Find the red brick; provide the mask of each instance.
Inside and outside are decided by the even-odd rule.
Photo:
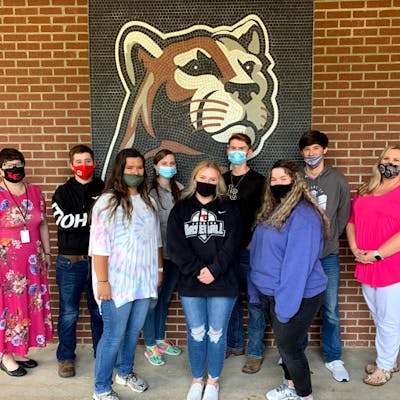
[[[89,62],[88,47],[87,2],[71,0],[4,0],[0,13],[3,40],[0,54],[2,66],[0,89],[2,96],[0,130],[0,145],[14,146],[23,150],[27,157],[29,174],[40,171],[32,180],[41,186],[46,196],[50,226],[52,252],[56,252],[56,228],[49,207],[53,191],[71,175],[68,165],[68,149],[78,142],[90,143]],[[381,150],[387,143],[397,143],[400,128],[398,120],[400,99],[399,49],[400,43],[400,17],[395,7],[400,7],[400,0],[331,1],[314,0],[313,97],[312,125],[328,134],[331,142],[327,160],[346,174],[353,192],[370,175],[372,166]],[[373,347],[375,331],[358,282],[354,278],[354,258],[347,246],[346,240],[341,240],[342,277],[340,292],[341,314],[343,325],[342,337],[345,346]],[[182,345],[186,344],[185,320],[177,294],[174,293],[167,321],[168,335]],[[90,343],[90,330],[88,312],[83,311],[78,324],[78,335],[81,343]],[[50,271],[50,288],[55,321],[58,313],[58,302],[54,271]],[[309,345],[320,345],[321,319],[317,318],[311,328],[312,340]],[[269,347],[275,344],[269,327],[265,339]],[[22,123],[13,125],[18,118]],[[25,21],[15,26],[15,21]],[[8,25],[4,21],[14,21]]]

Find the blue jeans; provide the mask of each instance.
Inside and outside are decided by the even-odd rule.
[[[212,378],[218,378],[222,371],[227,345],[227,329],[230,316],[236,297],[186,297],[182,296],[181,301],[186,319],[187,331],[188,355],[193,378],[199,379],[204,377],[206,365],[208,362],[208,375]]]
[[[167,318],[169,302],[176,285],[179,275],[179,271],[176,265],[171,260],[164,260],[163,273],[163,279],[162,283],[158,289],[158,299],[152,299],[143,329],[143,335],[146,346],[152,346],[156,344],[156,340],[164,340],[165,336],[165,323]]]
[[[150,298],[131,301],[118,308],[116,308],[113,300],[101,302],[101,309],[103,318],[104,328],[103,334],[98,345],[97,354],[95,365],[95,394],[101,394],[106,393],[111,391],[113,369],[115,367],[119,376],[125,377],[133,370],[135,351],[140,332],[143,326],[148,310],[150,302]]]
[[[89,260],[82,260],[73,264],[68,258],[58,255],[56,262],[56,281],[59,291],[59,309],[58,328],[59,344],[57,350],[57,357],[58,361],[75,360],[76,338],[76,331],[79,314],[79,308],[82,292],[86,289],[87,299],[87,305],[90,315],[92,338],[94,353],[96,357],[96,348],[102,334],[103,328],[103,322],[96,302],[93,294],[91,272],[91,266]]]
[[[281,323],[278,319],[275,312],[275,298],[272,296],[266,296],[260,293],[260,299],[266,314],[266,318],[270,321],[278,350],[282,359],[282,366],[285,378],[289,380],[293,380],[296,391],[299,396],[305,397],[312,393],[311,379],[309,365],[307,358],[304,352],[304,347],[303,343],[309,328],[315,316],[318,312],[322,304],[324,293],[321,293],[311,298],[303,298],[298,311],[287,323]]]
[[[263,359],[263,354],[265,349],[264,340],[266,325],[264,313],[260,304],[252,304],[248,302],[248,333],[247,356],[258,359]],[[229,323],[227,338],[227,347],[237,351],[243,350],[245,334],[243,324],[243,310],[242,299],[239,297],[235,303]],[[250,272],[249,251],[243,248],[240,252],[240,268],[242,273],[241,282],[242,282],[241,289],[243,292],[247,293],[247,287],[246,283]]]
[[[324,300],[321,308],[322,314],[322,343],[324,359],[325,362],[341,359],[342,353],[341,335],[340,326],[340,320],[338,304],[338,295],[340,280],[340,273],[339,254],[329,254],[329,255],[321,259],[322,266],[328,279]]]

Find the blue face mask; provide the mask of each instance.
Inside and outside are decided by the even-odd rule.
[[[315,169],[321,162],[323,158],[323,156],[321,153],[320,155],[316,155],[305,157],[304,156],[304,161],[311,169]]]
[[[172,177],[176,175],[177,172],[176,167],[174,167],[160,166],[158,173],[161,176],[167,179],[171,179]]]
[[[235,165],[239,165],[243,164],[246,160],[247,159],[247,155],[245,151],[232,151],[228,153],[228,159],[231,163]]]

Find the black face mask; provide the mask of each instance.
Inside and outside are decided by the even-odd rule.
[[[14,167],[6,169],[3,169],[4,173],[4,179],[9,182],[13,183],[17,183],[23,180],[25,176],[25,171],[24,167],[18,167],[14,166]]]
[[[386,163],[384,164],[382,163],[378,165],[378,168],[382,176],[386,178],[390,179],[394,178],[398,176],[400,172],[400,166],[395,165],[391,163]]]
[[[293,185],[291,184],[284,185],[280,184],[272,186],[270,186],[270,189],[275,199],[279,201],[280,200],[288,194],[291,190]]]
[[[216,185],[203,182],[197,182],[196,185],[196,192],[200,194],[200,195],[204,197],[215,196],[216,192]]]

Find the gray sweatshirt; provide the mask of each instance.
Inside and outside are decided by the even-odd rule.
[[[329,238],[325,239],[324,247],[321,256],[322,259],[330,254],[338,254],[339,250],[339,237],[343,232],[350,216],[351,208],[351,200],[349,186],[347,181],[344,175],[329,165],[325,165],[324,169],[319,176],[313,179],[306,175],[303,168],[305,178],[311,189],[311,193],[317,200],[320,206],[326,213],[330,221],[330,233]]]
[[[163,247],[163,259],[169,259],[167,251],[167,225],[168,219],[170,212],[174,205],[174,200],[171,192],[167,190],[160,186],[158,188],[160,199],[158,198],[157,193],[155,189],[150,189],[150,196],[156,201],[158,208],[158,212],[160,223],[161,232]],[[180,190],[184,189],[182,183],[176,182]]]

